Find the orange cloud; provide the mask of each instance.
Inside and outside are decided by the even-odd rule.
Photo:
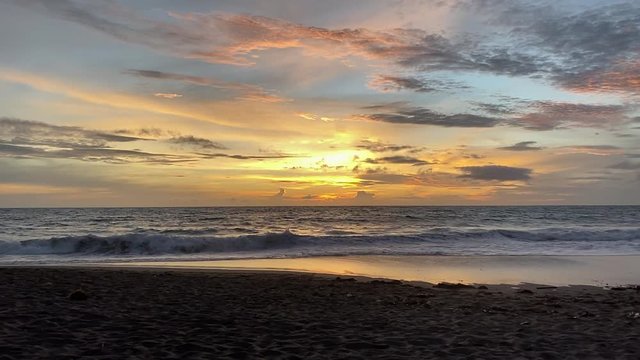
[[[586,127],[601,128],[622,123],[628,120],[628,107],[623,105],[601,105],[583,104],[544,101],[531,104],[533,111],[514,119],[513,124],[534,130],[549,130],[557,128],[570,127]]]
[[[565,83],[565,87],[573,91],[580,92],[624,92],[640,94],[640,61],[628,61],[615,64],[612,68],[604,71],[594,71],[586,73],[571,80]]]

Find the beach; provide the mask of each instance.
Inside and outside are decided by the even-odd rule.
[[[433,284],[309,273],[200,269],[49,267],[0,267],[0,359],[65,358],[280,358],[284,359],[369,358],[460,358],[504,359],[523,358],[564,359],[608,358],[635,359],[640,357],[640,292],[632,288],[605,289],[591,286],[556,287],[527,284],[518,286],[494,285],[466,287],[434,287]]]

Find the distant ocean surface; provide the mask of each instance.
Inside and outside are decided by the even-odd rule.
[[[0,209],[0,263],[8,264],[101,261],[152,261],[298,257],[336,255],[640,255],[640,206],[529,206],[523,207],[298,207],[176,208]]]

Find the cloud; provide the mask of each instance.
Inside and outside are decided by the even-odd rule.
[[[459,168],[464,174],[459,176],[462,178],[467,178],[477,180],[482,180],[513,181],[528,181],[531,177],[532,169],[495,165],[487,165],[483,166],[468,166]]]
[[[398,28],[383,30],[360,28],[343,28],[333,29],[304,25],[262,16],[222,13],[169,13],[170,21],[148,18],[113,1],[99,1],[81,4],[68,0],[41,0],[23,1],[13,0],[15,4],[46,12],[60,18],[80,24],[124,41],[145,46],[181,57],[215,63],[249,66],[258,61],[260,52],[283,49],[301,49],[307,56],[340,59],[357,56],[371,61],[388,63],[416,72],[453,71],[483,72],[501,75],[543,77],[567,88],[582,91],[616,91],[639,92],[637,52],[640,47],[639,5],[634,3],[583,6],[580,11],[566,12],[563,7],[546,3],[533,5],[525,2],[485,1],[475,5],[457,1],[449,8],[471,14],[480,20],[490,18],[485,24],[492,33],[507,35],[449,37],[415,28]],[[431,87],[399,76],[392,76],[382,83],[418,91],[430,91]]]
[[[627,133],[617,133],[613,135],[619,138],[632,138],[637,136],[638,135]]]
[[[609,168],[613,169],[626,170],[640,170],[640,162],[634,162],[627,160],[614,164],[608,167]]]
[[[473,105],[475,105],[475,109],[492,115],[499,116],[512,115],[517,113],[517,109],[511,102],[518,99],[507,98],[503,98],[500,104],[481,102],[472,102]]]
[[[544,147],[532,146],[533,145],[537,143],[534,141],[523,141],[525,142],[520,142],[510,146],[503,147],[499,147],[498,149],[512,151],[533,151],[542,150],[543,148]]]
[[[569,180],[577,182],[583,182],[587,183],[603,181],[615,181],[619,180],[618,178],[607,176],[579,176],[577,177],[570,177]]]
[[[315,114],[309,113],[305,113],[301,112],[296,114],[298,116],[304,119],[308,120],[319,121],[328,122],[332,122],[336,120],[336,119],[331,117],[321,116]]]
[[[626,105],[605,105],[583,104],[543,101],[537,101],[530,104],[532,111],[523,115],[514,117],[511,122],[515,126],[520,126],[532,130],[537,130],[541,131],[561,128],[578,127],[583,127],[602,128],[623,123],[629,120],[626,114],[629,109]]]
[[[412,150],[410,151],[419,150],[416,147],[407,145],[400,145],[383,143],[378,141],[373,141],[365,139],[360,142],[361,143],[355,147],[362,149],[365,149],[372,152],[391,152],[407,150]]]
[[[359,179],[367,181],[368,185],[381,184],[408,184],[413,180],[413,176],[409,175],[389,173],[383,172],[375,172],[366,172],[363,174],[357,175]]]
[[[398,156],[392,156],[382,157],[374,159],[369,158],[363,161],[370,164],[409,164],[415,166],[422,166],[431,164],[430,162],[413,157],[397,155]]]
[[[362,28],[332,29],[303,25],[267,17],[224,13],[169,13],[172,21],[163,21],[143,17],[131,9],[106,1],[87,4],[80,4],[67,0],[34,0],[29,2],[13,1],[18,5],[30,7],[91,28],[126,42],[138,44],[186,58],[199,59],[207,62],[247,66],[255,64],[255,53],[275,49],[303,49],[308,56],[341,59],[351,56],[357,56],[370,60],[389,62],[403,67],[425,71],[444,70],[467,70],[491,72],[512,75],[527,75],[540,72],[545,62],[530,54],[522,53],[514,49],[496,46],[488,47],[463,39],[456,41],[415,28],[399,28],[382,31]]]
[[[211,154],[207,153],[198,153],[198,155],[202,157],[211,159],[216,158],[227,158],[239,160],[254,160],[277,159],[281,159],[301,157],[300,155],[283,154],[265,155],[247,155],[233,154],[215,153]]]
[[[405,124],[428,125],[447,127],[492,127],[500,124],[500,119],[496,118],[464,113],[448,115],[439,113],[426,108],[409,106],[405,103],[392,103],[390,104],[376,105],[364,107],[365,110],[382,110],[387,112],[382,112],[353,115],[354,119],[374,121],[398,124]]]
[[[0,156],[18,158],[41,158],[64,159],[71,159],[92,162],[101,162],[115,164],[148,163],[163,165],[169,165],[178,163],[191,162],[196,159],[177,155],[152,153],[135,150],[128,150],[108,148],[95,148],[95,147],[71,149],[47,150],[40,148],[28,146],[17,146],[0,142]]]
[[[154,96],[169,99],[173,99],[182,97],[184,95],[173,93],[155,93]]]
[[[355,194],[354,200],[359,201],[368,201],[374,199],[375,195],[376,194],[367,191],[361,190],[359,191],[357,191],[356,196]]]
[[[0,141],[17,145],[36,145],[67,148],[101,148],[105,147],[110,143],[126,143],[145,139],[137,137],[84,129],[84,128],[72,126],[62,126],[49,124],[42,122],[12,118],[0,117]]]
[[[627,92],[636,94],[640,94],[640,62],[634,62],[624,61],[620,63],[613,64],[610,68],[599,70],[586,71],[580,74],[562,75],[557,75],[556,77],[564,87],[577,92]]]
[[[442,68],[449,69],[473,67],[473,63],[462,55],[456,45],[439,34],[430,34],[417,29],[397,29],[386,31],[378,31],[361,28],[355,29],[331,29],[307,26],[262,16],[227,14],[201,14],[192,13],[175,15],[176,19],[180,20],[184,26],[190,29],[199,28],[202,33],[210,34],[210,43],[203,44],[203,49],[192,51],[189,56],[212,62],[239,65],[253,65],[255,60],[250,55],[264,50],[295,48],[302,49],[310,56],[318,56],[326,58],[343,58],[354,55],[373,60],[383,60],[410,67],[419,66],[426,68]]]
[[[433,79],[427,79],[422,77],[412,76],[401,76],[383,75],[377,74],[369,83],[369,87],[383,92],[387,92],[407,90],[424,93],[429,92],[448,90],[456,88],[469,88],[463,84],[450,80],[446,81]]]
[[[156,141],[143,136],[151,136],[156,138],[176,132],[155,129],[119,130],[112,133],[87,129],[75,126],[63,126],[34,121],[11,118],[0,118],[0,155],[17,158],[49,158],[70,159],[118,164],[133,163],[144,163],[169,164],[196,161],[198,157],[146,152],[140,150],[120,149],[113,147],[119,144],[141,141]],[[223,145],[213,141],[188,135],[176,135],[166,141],[177,144],[193,146],[205,149],[226,149]]]
[[[222,144],[208,139],[192,136],[191,134],[186,136],[180,136],[174,137],[168,140],[170,143],[197,147],[205,149],[228,149]]]
[[[282,199],[284,198],[286,193],[286,189],[282,188],[280,188],[278,192],[274,196],[273,194],[273,198]]]
[[[205,77],[188,75],[173,73],[151,70],[134,69],[130,69],[123,72],[126,74],[138,77],[145,78],[160,80],[171,80],[198,85],[207,86],[216,86],[218,85],[223,86],[225,82]]]
[[[119,129],[114,131],[115,134],[121,134],[134,135],[143,137],[147,137],[158,138],[163,136],[170,135],[176,136],[177,134],[172,131],[168,131],[158,128],[141,128],[137,129]]]
[[[624,149],[616,146],[610,145],[574,145],[572,146],[565,146],[558,148],[561,152],[565,153],[574,154],[585,154],[601,156],[618,155],[624,153]]]
[[[236,93],[235,98],[241,100],[262,102],[273,103],[289,101],[288,99],[281,97],[256,85],[232,82],[228,82],[207,77],[188,75],[166,72],[151,70],[130,69],[124,72],[133,76],[158,80],[165,80],[178,81],[184,83],[221,89]]]
[[[640,45],[640,28],[637,21],[640,16],[640,6],[637,2],[627,1],[622,3],[606,4],[601,3],[585,4],[576,11],[567,11],[562,2],[557,6],[546,3],[535,4],[524,2],[484,2],[484,6],[475,7],[474,11],[481,11],[491,16],[494,24],[505,26],[515,47],[546,55],[547,66],[542,66],[540,74],[562,87],[578,92],[625,92],[636,94],[640,93],[640,81],[637,56]]]
[[[538,47],[560,55],[562,66],[552,74],[552,79],[567,88],[582,91],[624,91],[638,93],[640,86],[638,71],[637,53],[640,46],[640,28],[637,21],[640,16],[640,5],[629,2],[624,4],[607,5],[564,16],[551,14],[537,19],[527,30],[536,38]]]
[[[476,109],[486,113],[498,116],[501,124],[539,131],[545,131],[557,129],[578,128],[609,128],[633,121],[628,114],[635,109],[633,105],[621,104],[623,105],[573,103],[550,101],[531,101],[509,97],[500,97],[501,103],[497,104],[492,103],[472,102],[476,107]]]

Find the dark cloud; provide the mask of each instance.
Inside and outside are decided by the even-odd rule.
[[[187,75],[152,70],[130,69],[123,72],[127,74],[139,77],[155,79],[162,80],[173,80],[182,82],[186,82],[198,85],[209,86],[218,83],[218,81],[204,77]]]
[[[501,119],[465,113],[449,115],[439,113],[426,108],[409,106],[405,103],[391,103],[393,104],[377,105],[370,106],[363,108],[369,110],[382,110],[387,112],[354,115],[354,118],[359,119],[399,124],[429,125],[447,127],[493,127],[500,123]]]
[[[638,135],[627,133],[617,133],[613,135],[619,138],[632,138],[637,136]]]
[[[629,110],[629,107],[625,105],[614,105],[580,104],[544,101],[531,102],[527,113],[522,115],[513,117],[511,121],[513,126],[520,126],[532,130],[537,130],[542,131],[563,128],[590,127],[595,128],[604,128],[624,123],[630,119],[626,114]]]
[[[486,156],[478,154],[465,154],[464,153],[463,158],[468,159],[482,159],[486,157]]]
[[[122,135],[126,132],[110,133],[73,126],[59,126],[36,121],[8,118],[0,118],[0,154],[7,157],[24,158],[49,158],[68,159],[119,164],[138,162],[142,163],[171,164],[196,160],[191,156],[186,156],[146,152],[138,150],[118,149],[111,146],[112,144],[127,143],[138,141],[149,141],[149,139],[134,136]]]
[[[420,149],[413,146],[405,145],[388,144],[376,141],[366,140],[362,140],[360,144],[356,146],[357,148],[364,149],[368,150],[372,152],[391,152],[407,150],[413,151]]]
[[[567,88],[583,91],[619,91],[636,92],[640,91],[640,76],[638,72],[639,66],[637,58],[640,47],[640,6],[636,3],[629,2],[624,4],[607,5],[575,14],[561,15],[550,14],[549,16],[539,18],[525,30],[535,37],[535,46],[560,55],[561,59],[558,69],[553,72],[551,78]]]
[[[516,113],[517,111],[515,107],[512,104],[503,102],[499,104],[492,103],[478,102],[472,102],[476,110],[485,112],[492,115],[499,116],[511,115]]]
[[[354,200],[359,201],[367,201],[372,200],[375,196],[375,194],[367,191],[361,190],[357,192],[355,198],[354,196]]]
[[[532,75],[546,78],[563,87],[576,91],[592,92],[605,91],[615,91],[640,93],[640,75],[637,57],[640,46],[640,4],[630,1],[614,4],[582,4],[578,11],[569,11],[560,2],[556,4],[541,2],[509,1],[482,1],[477,4],[462,6],[465,10],[491,17],[490,24],[504,27],[514,48],[519,48],[523,53],[534,54],[528,65],[537,70]]]
[[[366,171],[365,173],[358,175],[358,179],[364,180],[370,183],[370,185],[379,184],[406,184],[412,182],[413,176],[409,175],[389,173],[382,171],[371,171],[373,172]]]
[[[450,80],[447,81],[434,79],[430,79],[414,76],[403,76],[381,75],[377,75],[369,82],[369,86],[380,91],[385,92],[408,90],[418,92],[430,92],[457,89],[467,88],[469,87],[457,82]]]
[[[640,170],[640,162],[634,162],[627,160],[626,160],[619,163],[610,166],[608,167],[612,169],[627,170]]]
[[[513,145],[504,147],[502,147],[498,148],[502,150],[517,151],[533,151],[542,150],[543,148],[544,147],[532,146],[533,145],[537,143],[534,141],[523,141],[525,142],[520,142]]]
[[[420,166],[429,165],[430,162],[413,157],[407,156],[403,156],[397,155],[399,156],[394,156],[382,157],[374,159],[369,158],[363,161],[370,164],[409,164],[415,166]]]
[[[278,199],[282,199],[284,198],[286,193],[286,189],[282,188],[280,188],[278,192],[274,195],[271,197]]]
[[[628,113],[634,110],[634,106],[626,104],[620,105],[585,104],[548,101],[530,101],[508,97],[501,97],[501,104],[475,102],[476,109],[488,113],[501,116],[501,123],[505,125],[520,127],[531,130],[543,131],[572,128],[612,128],[632,121]]]
[[[114,164],[145,163],[150,163],[163,165],[167,165],[194,161],[196,159],[177,155],[152,153],[134,150],[128,150],[108,148],[79,148],[66,150],[45,150],[41,148],[26,146],[17,146],[4,143],[0,143],[0,156],[18,158],[40,158],[63,159],[71,159],[92,162],[102,162]]]
[[[17,145],[37,145],[69,148],[67,147],[82,148],[102,148],[113,142],[118,143],[123,143],[136,141],[145,139],[137,137],[114,134],[99,131],[89,130],[80,127],[70,126],[60,126],[34,121],[2,117],[0,120],[0,141]]]
[[[284,154],[262,155],[247,155],[233,154],[215,153],[211,154],[207,153],[200,153],[196,154],[203,158],[207,158],[211,159],[216,158],[227,158],[239,160],[255,160],[276,159],[280,159],[301,157],[300,155]]]
[[[174,137],[168,140],[169,142],[174,144],[191,146],[206,149],[228,149],[220,143],[208,139],[192,136],[191,134],[187,136],[180,136]]]
[[[174,132],[170,131],[166,131],[162,129],[156,128],[141,128],[139,129],[121,129],[113,131],[116,134],[121,134],[134,135],[142,137],[149,137],[156,138],[166,136],[178,136],[178,134]]]
[[[0,153],[5,157],[14,157],[31,156],[40,154],[44,153],[44,150],[31,147],[19,146],[8,144],[0,143]]]
[[[486,165],[484,166],[468,166],[459,168],[464,174],[459,176],[462,178],[467,178],[477,180],[482,180],[513,181],[527,181],[531,179],[532,169],[495,165]]]

